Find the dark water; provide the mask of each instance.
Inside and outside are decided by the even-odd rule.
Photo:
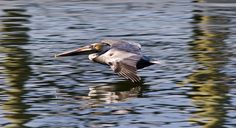
[[[236,128],[236,123],[236,22],[236,2],[232,0],[149,0],[142,1],[138,0],[117,1],[113,0],[40,0],[36,1],[18,0],[1,0],[0,5],[0,127],[5,128],[83,128],[87,127],[92,128],[112,127],[127,128],[181,128],[185,127],[198,128]],[[88,61],[87,56],[81,56],[56,59],[52,56],[56,53],[78,47],[105,38],[120,39],[136,41],[142,44],[143,52],[162,61],[163,65],[154,65],[139,71],[138,73],[144,82],[140,85],[133,84],[115,75],[106,67]]]

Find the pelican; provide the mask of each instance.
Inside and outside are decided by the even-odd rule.
[[[89,54],[88,58],[92,61],[98,63],[110,66],[111,69],[120,76],[125,78],[133,82],[138,82],[142,79],[137,75],[137,70],[154,64],[158,64],[161,62],[153,60],[152,60],[148,57],[142,54],[141,49],[141,45],[137,43],[133,42],[130,42],[122,40],[102,40],[100,41],[83,47],[68,51],[58,54],[55,55],[55,57],[59,57],[70,56],[76,55]]]

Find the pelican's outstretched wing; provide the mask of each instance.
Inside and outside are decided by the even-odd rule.
[[[141,45],[138,43],[128,41],[120,40],[102,40],[101,42],[109,44],[111,47],[111,49],[116,48],[114,49],[125,51],[131,53],[137,54],[141,54]]]
[[[136,82],[140,81],[141,78],[137,75],[137,70],[136,65],[139,60],[140,60],[141,56],[141,55],[136,54],[120,50],[114,49],[112,49],[107,52],[104,54],[100,56],[104,58],[106,57],[106,61],[105,61],[111,68],[114,72],[123,77],[132,81],[132,82]]]

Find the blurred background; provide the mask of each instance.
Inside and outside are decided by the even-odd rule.
[[[236,0],[231,0],[112,0],[0,0],[0,128],[59,128],[63,127],[70,128],[101,128],[105,127],[132,128],[180,128],[184,127],[199,128],[236,128],[236,122],[236,14]],[[137,72],[143,79],[142,84],[134,84],[117,76],[108,68],[102,65],[89,62],[87,56],[77,56],[55,59],[54,54],[92,43],[102,39],[119,39],[135,41],[141,44],[144,53],[164,62],[160,65],[153,65]]]

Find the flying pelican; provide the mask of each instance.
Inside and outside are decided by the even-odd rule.
[[[141,45],[137,43],[125,41],[123,40],[102,40],[100,41],[92,44],[79,48],[69,51],[68,51],[55,55],[55,57],[73,56],[74,55],[89,54],[88,58],[92,61],[95,62],[102,64],[109,65],[112,70],[120,76],[132,81],[133,82],[138,82],[142,79],[137,75],[137,69],[141,69],[148,66],[155,64],[159,64],[161,62],[152,60],[149,57],[145,56],[141,53]]]

